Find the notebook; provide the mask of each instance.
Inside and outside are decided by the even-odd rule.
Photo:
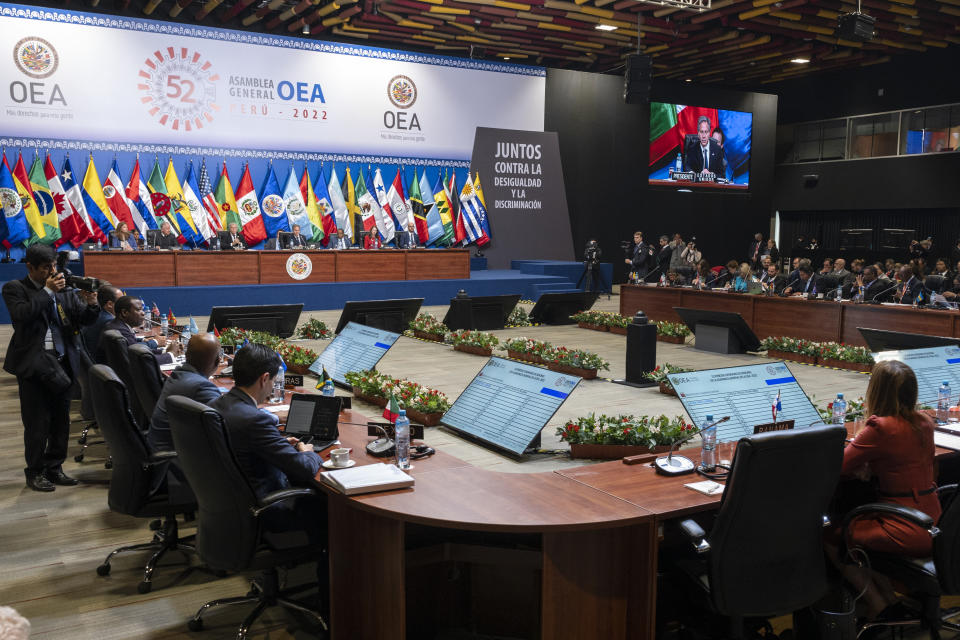
[[[291,397],[285,429],[285,435],[293,436],[305,443],[313,444],[315,450],[321,450],[335,443],[339,436],[338,424],[341,407],[341,399],[337,397],[322,396],[317,394],[295,394]]]
[[[343,494],[350,495],[391,490],[401,488],[412,487],[415,479],[392,464],[378,463],[320,473],[322,480]]]

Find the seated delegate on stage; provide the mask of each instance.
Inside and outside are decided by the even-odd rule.
[[[863,273],[856,278],[856,280],[844,289],[844,297],[851,299],[858,295],[861,285],[863,288],[863,302],[882,302],[888,300],[892,297],[894,286],[878,277],[877,267],[874,265],[868,265],[863,268]]]
[[[687,146],[685,157],[685,169],[697,173],[711,172],[722,178],[725,177],[723,173],[723,150],[719,143],[711,137],[711,124],[709,118],[702,116],[698,119],[697,132],[697,142]]]
[[[789,285],[783,290],[782,295],[805,294],[813,294],[817,293],[816,288],[816,282],[812,272],[812,267],[808,264],[804,264],[802,260],[797,270],[797,282]]]
[[[130,296],[121,296],[114,304],[116,318],[104,325],[104,331],[113,329],[119,331],[129,345],[141,342],[131,328],[143,326],[145,315],[141,301]],[[162,337],[159,342],[152,340],[142,341],[153,350],[159,364],[168,364],[173,362],[174,355],[180,355],[180,343],[176,340],[171,340],[165,351],[161,347],[164,340]],[[107,363],[105,347],[101,339],[96,355],[96,362],[103,364]]]
[[[378,232],[375,229],[368,232],[364,232],[363,237],[363,248],[369,250],[382,248],[382,244],[380,240]]]
[[[308,246],[308,241],[306,237],[302,235],[300,225],[295,224],[294,223],[291,234],[284,236],[283,249],[306,249]]]
[[[157,242],[157,249],[179,249],[180,247],[177,237],[172,231],[172,226],[168,221],[164,220],[161,224],[160,229],[160,235]]]
[[[736,276],[732,283],[728,281],[725,286],[736,292],[744,293],[748,292],[750,283],[755,281],[749,264],[745,262],[739,265],[738,271]]]
[[[401,249],[408,249],[417,248],[419,245],[419,240],[413,223],[408,223],[406,231],[398,231],[396,234],[397,247]]]
[[[133,251],[140,248],[131,234],[125,221],[119,221],[114,231],[109,234],[109,248],[114,249],[120,249],[126,251]]]
[[[164,384],[150,421],[147,438],[148,444],[152,452],[174,449],[166,405],[167,398],[174,395],[184,396],[203,404],[208,405],[221,396],[220,389],[209,380],[216,371],[219,363],[220,347],[218,339],[211,334],[198,334],[191,337],[186,350],[185,363],[174,370]]]
[[[908,265],[903,265],[898,273],[900,283],[897,289],[895,297],[895,301],[902,304],[912,304],[916,302],[919,296],[923,291],[923,284],[916,274],[915,268]]]
[[[779,274],[779,267],[775,264],[768,264],[766,271],[760,276],[760,283],[764,286],[764,290],[776,295],[780,294],[786,282],[783,276]]]
[[[351,243],[350,239],[345,236],[343,229],[338,229],[337,234],[331,242],[330,244],[330,248],[335,249],[348,249],[351,247]]]
[[[244,250],[248,248],[247,243],[239,231],[237,223],[232,222],[228,224],[228,230],[218,232],[218,239],[221,250]]]

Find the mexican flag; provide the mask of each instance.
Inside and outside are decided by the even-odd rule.
[[[389,421],[394,424],[399,416],[400,408],[393,392],[391,390],[388,404],[381,415]]]

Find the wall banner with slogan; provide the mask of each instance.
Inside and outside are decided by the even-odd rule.
[[[543,130],[545,91],[545,68],[380,49],[353,45],[28,6],[0,3],[0,136],[79,141],[105,141],[143,145],[155,144],[256,150],[301,151],[467,161],[475,126]]]
[[[510,268],[510,259],[574,260],[574,252],[557,134],[552,132],[512,130],[478,127],[470,163],[472,178],[479,177],[488,217],[492,242],[484,251],[489,267],[495,269]]]

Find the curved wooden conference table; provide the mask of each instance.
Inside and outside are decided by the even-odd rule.
[[[833,341],[862,346],[867,345],[856,328],[863,327],[949,337],[960,337],[960,314],[951,311],[916,309],[908,305],[857,304],[847,301],[840,303],[834,301],[810,300],[794,297],[771,297],[728,292],[721,290],[698,290],[688,287],[663,287],[625,284],[621,286],[620,313],[631,318],[640,309],[652,321],[682,321],[673,307],[682,307],[739,313],[760,339],[770,336],[786,336],[818,341]]]

